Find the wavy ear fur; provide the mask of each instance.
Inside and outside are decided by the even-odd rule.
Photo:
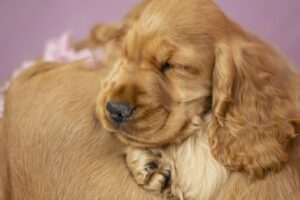
[[[245,171],[257,177],[261,177],[268,170],[275,171],[279,170],[282,163],[288,161],[287,145],[290,140],[296,136],[293,123],[296,116],[294,106],[286,92],[288,89],[284,83],[284,75],[280,71],[280,67],[276,67],[276,61],[272,60],[272,56],[279,56],[269,48],[259,44],[245,44],[244,46],[234,47],[224,44],[219,44],[216,49],[216,60],[213,75],[213,94],[212,119],[209,125],[209,140],[213,156],[224,165],[233,170]]]

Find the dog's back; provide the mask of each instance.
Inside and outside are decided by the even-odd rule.
[[[62,67],[53,65],[53,69],[48,68],[49,64],[42,64],[24,73],[13,83],[7,96],[6,112],[3,122],[5,126],[5,134],[1,134],[1,142],[6,144],[10,175],[9,193],[11,199],[28,199],[32,200],[65,199],[156,199],[153,195],[142,190],[132,179],[124,163],[123,156],[123,145],[116,140],[112,135],[106,133],[94,118],[94,106],[101,79],[105,75],[104,71],[89,70],[74,64]],[[35,69],[45,67],[45,72]],[[41,74],[36,74],[37,70]]]
[[[8,182],[8,178],[7,159],[7,155],[5,151],[5,143],[4,132],[3,127],[2,120],[0,117],[0,200],[5,200],[9,198],[8,195],[8,191],[7,191],[9,183]]]

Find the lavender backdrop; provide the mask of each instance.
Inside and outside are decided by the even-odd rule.
[[[139,0],[20,0],[0,0],[0,81],[4,79],[8,74],[24,60],[28,59],[37,55],[42,51],[46,40],[50,38],[58,36],[63,32],[67,30],[72,30],[77,38],[84,37],[87,33],[91,26],[98,22],[108,22],[115,21],[121,18],[131,6]],[[300,11],[300,0],[250,0],[245,1],[237,0],[215,0],[230,17],[238,22],[251,31],[256,33],[277,46],[285,53],[296,66],[300,70]]]

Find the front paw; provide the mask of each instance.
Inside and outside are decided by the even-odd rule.
[[[161,155],[159,151],[155,150],[136,148],[131,147],[127,149],[126,160],[127,165],[136,182],[145,189],[161,193],[165,193],[169,187],[171,178],[171,167],[167,165],[168,164],[162,161]]]

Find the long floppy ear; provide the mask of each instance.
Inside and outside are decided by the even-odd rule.
[[[245,44],[243,47],[234,47],[223,44],[217,46],[215,67],[213,73],[213,94],[212,117],[209,127],[209,140],[212,154],[217,160],[230,169],[248,172],[257,177],[261,177],[266,170],[276,171],[280,169],[282,163],[288,161],[287,145],[290,140],[296,136],[293,123],[296,116],[294,107],[286,92],[288,83],[284,80],[285,73],[279,72],[280,68],[275,66],[280,64],[270,58],[278,55],[269,48],[262,45]]]

